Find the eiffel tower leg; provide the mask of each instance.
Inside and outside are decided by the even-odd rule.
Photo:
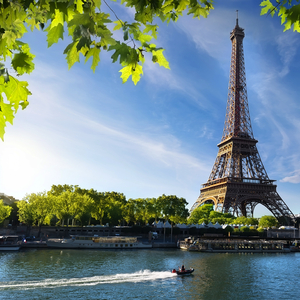
[[[271,211],[273,215],[277,218],[279,222],[288,225],[295,223],[295,217],[286,204],[275,190],[272,192],[267,194],[262,204]]]
[[[253,219],[254,215],[254,210],[257,204],[256,202],[252,202],[251,204],[250,202],[251,210],[251,216]]]
[[[245,202],[244,202],[242,203],[241,204],[241,212],[242,216],[247,216],[247,206]]]

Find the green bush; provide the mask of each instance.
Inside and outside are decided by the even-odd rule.
[[[240,232],[250,232],[250,228],[246,226],[242,226],[240,229]]]

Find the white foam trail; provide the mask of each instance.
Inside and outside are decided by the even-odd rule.
[[[98,276],[78,278],[62,279],[47,279],[39,281],[20,281],[4,282],[0,283],[0,290],[9,289],[23,289],[46,288],[53,288],[67,286],[83,286],[105,284],[109,284],[131,282],[135,282],[150,281],[166,279],[176,276],[177,275],[169,271],[157,272],[152,272],[148,270],[144,270],[133,273],[124,273],[112,275],[102,276]]]

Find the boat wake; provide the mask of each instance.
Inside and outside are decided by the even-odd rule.
[[[20,281],[0,282],[0,290],[13,289],[25,289],[48,288],[53,288],[69,286],[90,286],[102,284],[111,284],[133,282],[135,283],[145,281],[151,281],[167,279],[176,276],[176,272],[175,274],[168,271],[156,272],[152,272],[148,270],[144,270],[134,273],[122,273],[113,275],[109,275],[88,277],[79,278],[59,279],[47,279],[39,281]]]

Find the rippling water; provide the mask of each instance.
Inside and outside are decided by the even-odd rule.
[[[12,253],[0,253],[0,299],[223,299],[295,299],[299,298],[298,288],[300,275],[300,253],[280,254],[220,254],[188,252],[177,250],[143,249],[143,250],[29,250]],[[195,268],[193,275],[182,277],[173,274],[169,271],[183,264],[186,266]]]

